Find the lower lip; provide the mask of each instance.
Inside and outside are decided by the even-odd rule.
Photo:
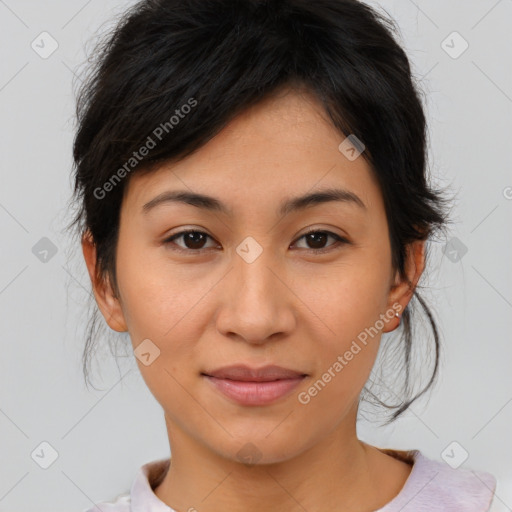
[[[205,375],[206,379],[219,391],[229,398],[242,405],[265,405],[271,403],[288,394],[302,382],[305,377],[264,382],[259,382],[237,381],[209,376]]]

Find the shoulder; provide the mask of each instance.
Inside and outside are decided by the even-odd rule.
[[[488,512],[495,494],[496,480],[494,476],[487,472],[460,467],[456,469],[443,462],[426,457],[418,450],[412,450],[408,452],[398,452],[413,462],[413,467],[409,477],[398,496],[382,509],[382,512],[392,512],[403,509],[403,512],[413,511],[473,512]],[[390,454],[398,451],[389,450]]]
[[[109,502],[105,501],[97,504],[93,507],[85,510],[82,512],[131,512],[131,501],[129,493],[124,494],[120,495],[112,501]]]
[[[120,495],[112,501],[105,501],[98,503],[93,507],[85,510],[82,512],[148,512],[149,510],[163,512],[174,512],[171,508],[162,503],[154,493],[153,490],[160,482],[165,475],[170,465],[170,459],[160,459],[155,461],[149,462],[140,467],[133,481],[130,491]]]

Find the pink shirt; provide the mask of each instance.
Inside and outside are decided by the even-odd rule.
[[[496,490],[496,478],[487,472],[462,468],[454,469],[445,463],[427,458],[418,450],[403,451],[382,449],[381,450],[402,460],[413,462],[413,467],[409,476],[398,495],[375,512],[488,512]],[[139,470],[128,493],[120,495],[114,502],[103,502],[83,512],[177,512],[157,498],[153,491],[163,478],[168,470],[170,459],[161,459],[144,464]]]

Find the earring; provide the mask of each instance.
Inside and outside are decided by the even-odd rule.
[[[395,315],[399,320],[399,324],[400,322],[401,315],[400,314],[396,312]]]

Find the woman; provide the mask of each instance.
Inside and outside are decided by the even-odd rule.
[[[100,49],[96,68],[83,87],[78,104],[79,125],[74,144],[75,192],[79,210],[73,224],[78,230],[98,307],[111,330],[129,333],[137,363],[147,386],[163,408],[172,457],[148,463],[140,469],[129,493],[89,511],[307,511],[489,510],[496,483],[492,474],[453,467],[426,457],[418,450],[402,451],[375,447],[357,439],[356,422],[360,402],[373,396],[366,387],[384,335],[399,330],[398,362],[403,383],[400,395],[381,382],[387,400],[375,399],[390,410],[392,422],[433,385],[438,371],[439,337],[433,316],[416,290],[426,264],[427,242],[449,222],[441,192],[430,188],[426,175],[426,121],[407,57],[393,37],[391,21],[356,0],[157,0],[140,2],[129,10]],[[421,340],[413,338],[413,298],[422,306],[435,336],[430,381],[419,387],[411,371],[411,354]],[[83,356],[86,373],[94,335],[94,321]]]

